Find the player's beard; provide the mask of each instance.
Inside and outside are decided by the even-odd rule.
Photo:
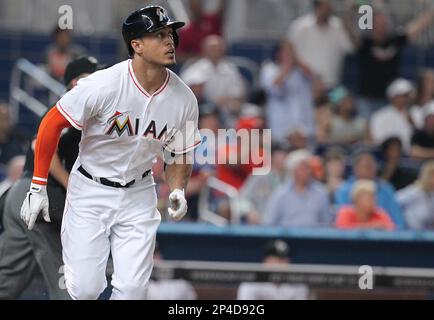
[[[175,66],[177,62],[176,61],[176,56],[174,56],[173,60],[169,63],[164,64],[165,67],[170,67]]]
[[[170,63],[168,63],[164,65],[164,66],[168,68],[172,67],[176,65],[176,61]]]

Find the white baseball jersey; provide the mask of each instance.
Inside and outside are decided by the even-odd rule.
[[[64,95],[57,104],[57,108],[75,128],[82,131],[79,156],[77,160],[90,174],[96,177],[103,177],[115,182],[124,184],[139,177],[147,170],[151,168],[156,156],[162,156],[163,149],[176,154],[183,153],[193,149],[200,144],[200,135],[197,128],[198,116],[198,107],[196,98],[192,92],[177,75],[167,69],[167,76],[161,88],[151,95],[144,90],[137,80],[132,67],[132,61],[129,59],[104,70],[99,71],[79,81],[76,87]]]

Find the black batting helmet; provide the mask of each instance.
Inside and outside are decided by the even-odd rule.
[[[129,55],[132,56],[134,51],[131,45],[131,40],[137,39],[141,37],[145,34],[154,32],[165,27],[172,27],[174,32],[173,35],[176,48],[180,40],[179,39],[176,29],[183,27],[185,24],[184,22],[174,21],[171,20],[166,10],[160,6],[148,6],[137,10],[130,14],[124,22],[122,28],[123,37],[128,49]]]

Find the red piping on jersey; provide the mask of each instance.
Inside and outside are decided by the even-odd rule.
[[[167,73],[165,81],[161,87],[152,95],[151,95],[144,90],[136,81],[135,79],[135,75],[133,73],[131,66],[131,60],[129,60],[128,67],[129,74],[135,85],[139,90],[141,92],[147,97],[155,96],[159,94],[164,90],[168,83],[170,78],[170,71],[169,73],[166,69],[166,73]]]
[[[161,93],[166,87],[169,81],[170,77],[170,71],[169,73],[166,69],[167,74],[165,82],[162,87],[153,94],[153,96],[155,96]]]
[[[194,148],[195,147],[203,141],[201,140],[198,141],[191,146],[188,147],[182,150],[178,151],[170,151],[176,153],[183,152],[187,152]]]
[[[186,150],[188,150],[195,147],[203,141],[201,140],[198,141],[193,145],[185,149]]]
[[[84,127],[81,125],[70,116],[64,109],[61,105],[59,101],[57,104],[57,105],[60,109],[62,112],[62,113],[68,120],[70,122],[72,121],[74,124],[80,128]]]

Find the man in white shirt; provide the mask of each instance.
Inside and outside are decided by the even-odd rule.
[[[306,285],[302,284],[272,283],[256,282],[246,282],[240,284],[237,294],[237,300],[307,300],[309,297],[309,289]],[[290,263],[290,251],[288,246],[284,241],[279,240],[273,241],[267,244],[265,249],[263,261],[264,265],[269,266],[284,265]]]
[[[320,76],[329,90],[339,84],[343,67],[345,56],[355,50],[352,39],[341,21],[338,17],[332,16],[333,9],[330,0],[313,0],[314,12],[296,19],[291,25],[288,32],[288,39],[294,47],[300,62],[308,68],[315,74]]]
[[[273,141],[283,143],[287,142],[290,132],[296,129],[300,129],[306,133],[311,138],[315,132],[315,124],[311,81],[297,63],[297,58],[291,45],[286,41],[282,41],[276,55],[276,61],[265,63],[262,68],[259,77],[261,86],[264,90],[267,96],[266,113]]]
[[[399,137],[403,144],[404,150],[407,154],[410,150],[410,144],[413,131],[413,126],[410,115],[409,110],[411,103],[411,94],[413,90],[413,86],[410,81],[403,79],[397,79],[388,86],[386,94],[391,104],[374,113],[371,119],[370,126],[371,135],[374,142],[379,145],[387,139],[394,136]]]
[[[153,279],[149,281],[149,284],[146,297],[147,300],[197,300],[197,294],[192,284],[184,279]],[[154,255],[154,261],[157,263],[164,259],[159,248],[158,244],[156,244]]]
[[[225,117],[230,122],[225,125],[230,126],[235,125],[235,121],[245,98],[246,93],[244,80],[236,65],[230,62],[225,58],[226,50],[224,39],[218,35],[213,35],[206,38],[203,45],[203,57],[183,71],[181,75],[181,79],[188,79],[192,73],[201,74],[206,79],[204,91],[205,98],[219,107]]]

